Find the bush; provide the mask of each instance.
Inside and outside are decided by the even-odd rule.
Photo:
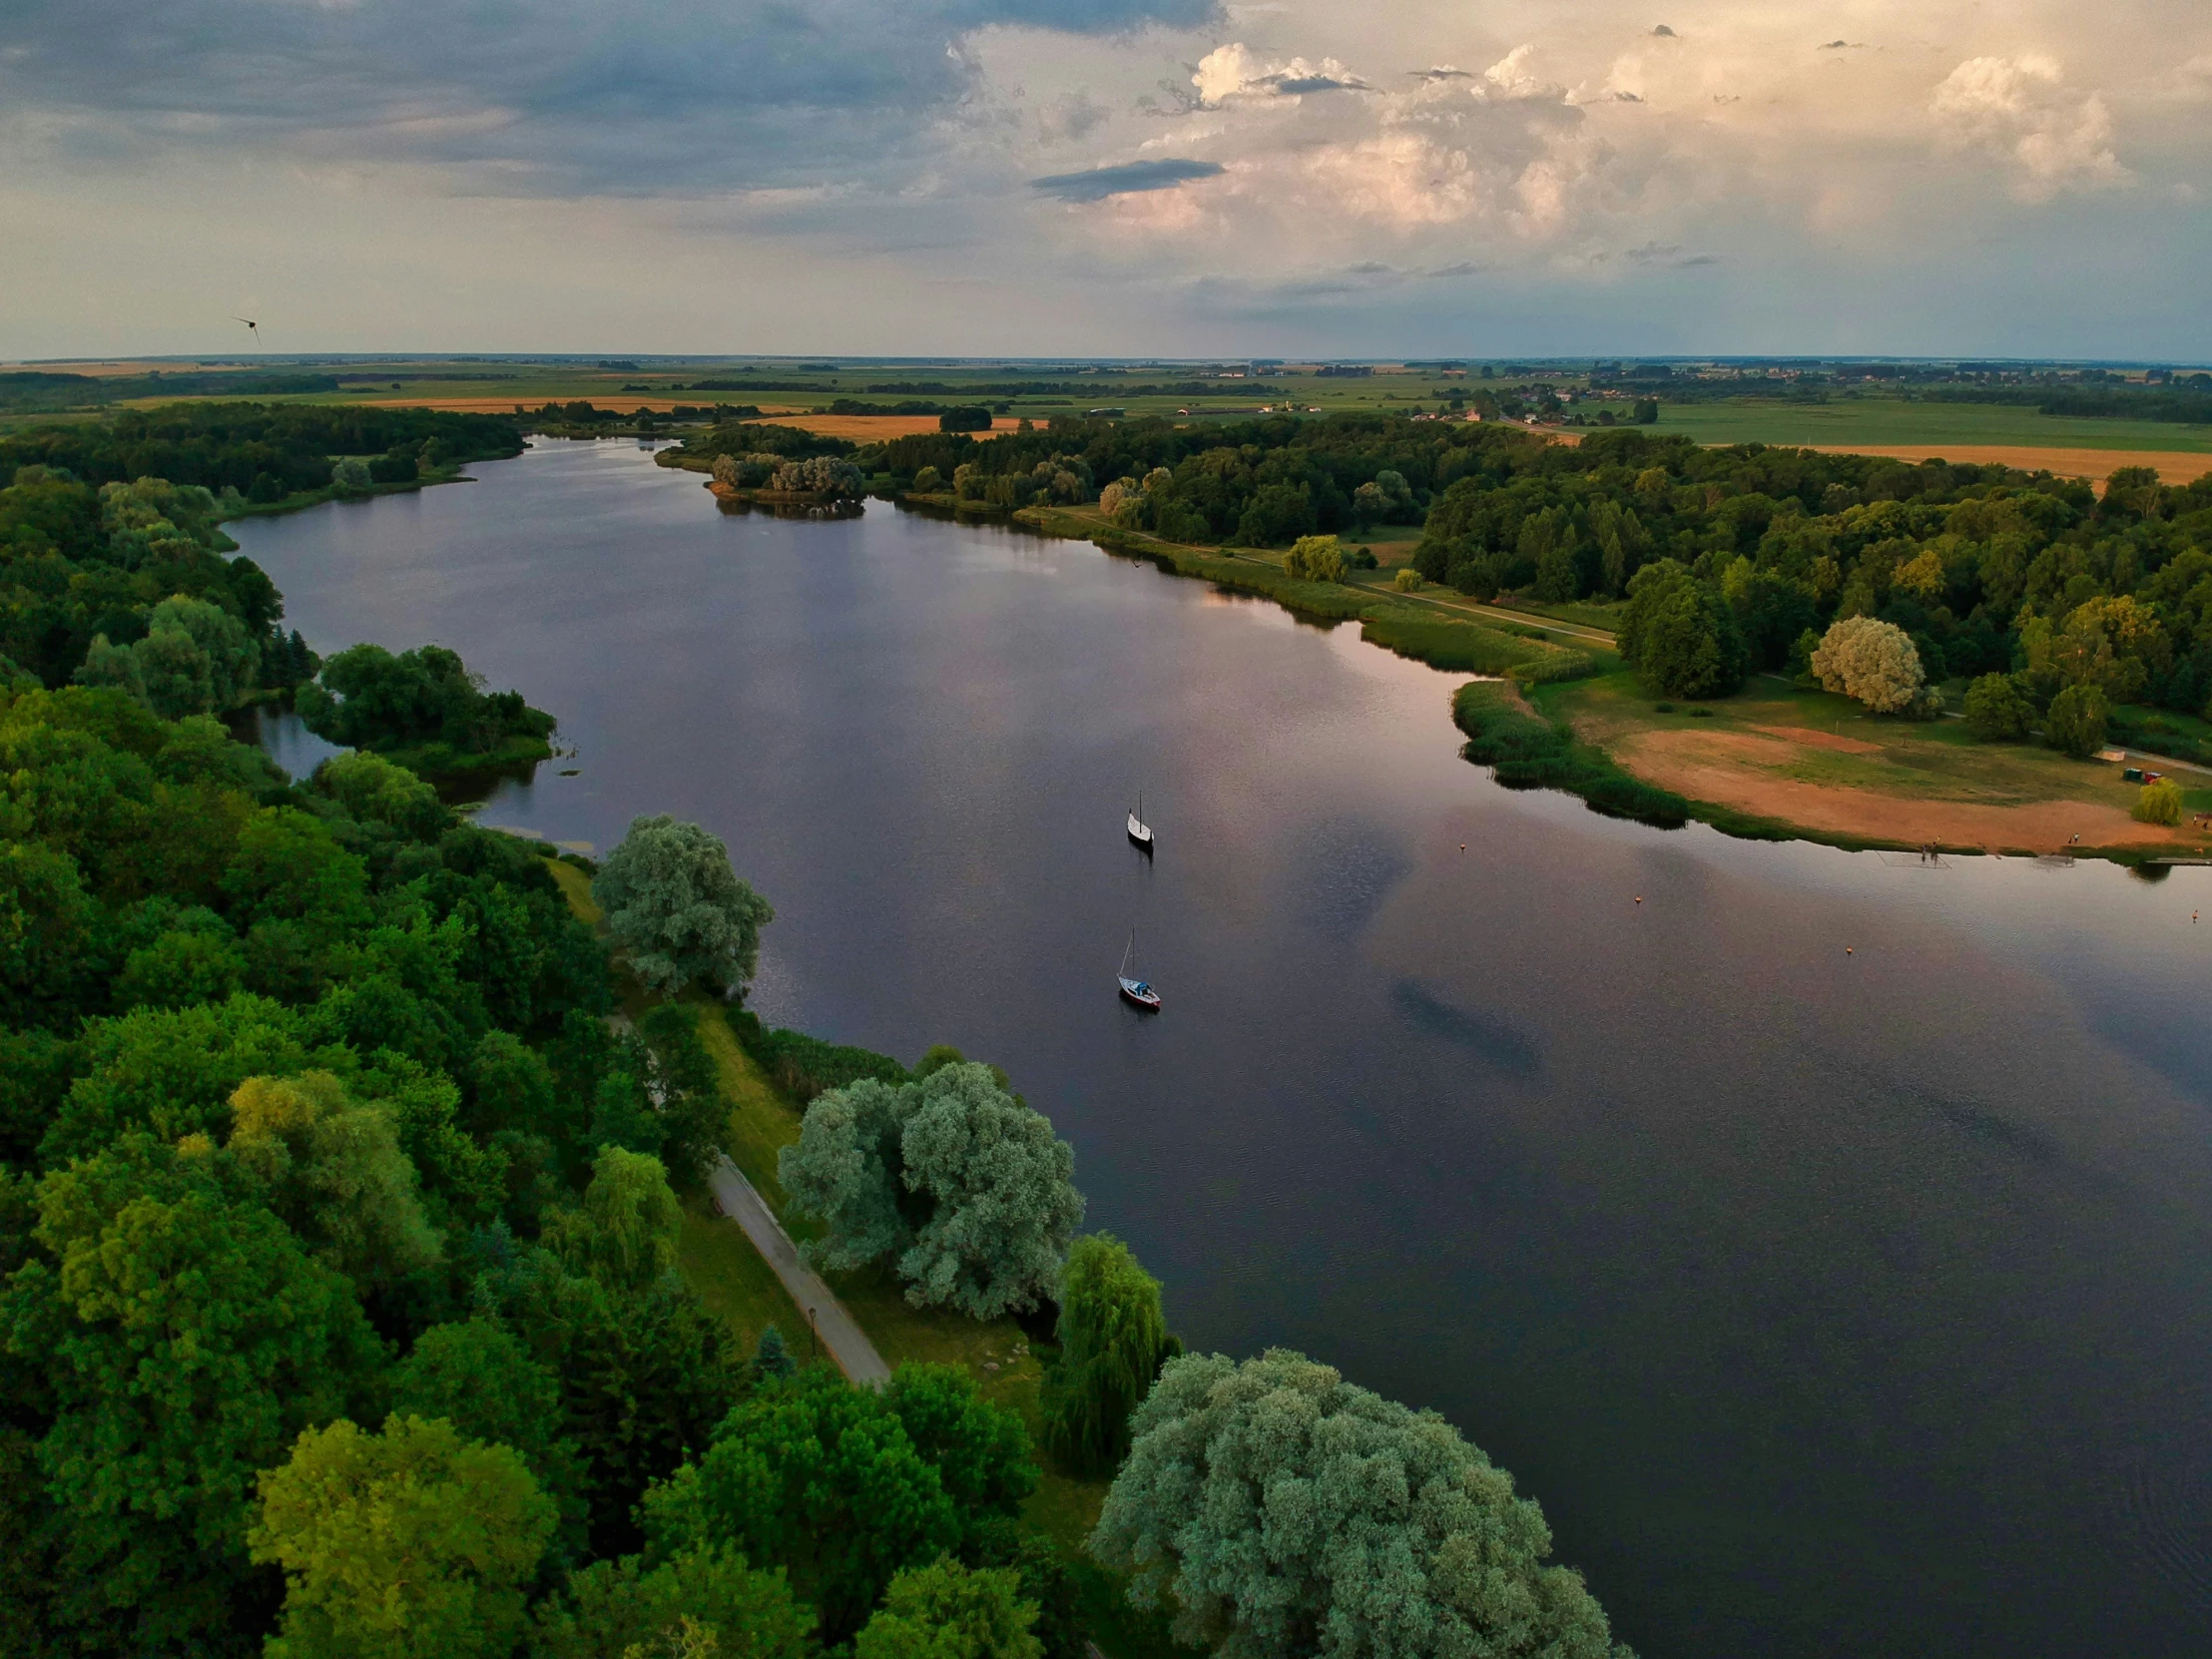
[[[943,487],[943,478],[936,466],[924,466],[914,475],[913,488],[916,493],[940,493]]]
[[[2103,694],[2093,686],[2076,685],[2063,688],[2053,699],[2045,717],[2045,736],[2049,746],[2077,759],[2089,758],[2104,742],[2109,706]]]
[[[1418,592],[1424,585],[1424,581],[1418,572],[1410,566],[1399,568],[1393,579],[1393,585],[1400,592]]]
[[[1926,681],[1922,660],[1910,637],[1896,625],[1865,616],[1855,616],[1833,623],[1809,663],[1824,689],[1850,696],[1877,714],[1933,715],[1940,703]]]
[[[2184,807],[2183,794],[2179,786],[2171,780],[2162,779],[2144,786],[2131,810],[2131,815],[2135,820],[2146,824],[2172,827],[2180,824]]]
[[[1979,740],[1991,742],[2021,741],[2028,736],[2034,716],[2033,706],[2020,682],[2013,675],[1989,674],[1977,678],[1969,687],[1964,698],[1964,714],[1968,727]]]

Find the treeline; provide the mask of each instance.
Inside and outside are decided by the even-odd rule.
[[[1681,622],[1662,631],[1684,654],[1714,670],[1682,695],[1719,695],[1755,669],[1806,668],[1813,638],[1840,619],[1871,616],[1910,636],[1928,680],[2018,672],[2045,697],[2087,675],[2114,705],[2141,701],[2195,714],[2212,698],[2212,476],[2188,486],[2165,486],[2146,468],[2116,470],[2101,496],[2084,483],[2005,469],[1765,448],[1701,449],[1689,440],[1619,432],[1594,435],[1579,446],[1494,451],[1480,470],[1453,483],[1431,509],[1413,565],[1422,575],[1485,598],[1510,589],[1552,602],[1634,595]]]
[[[1287,415],[1195,427],[1155,417],[1130,420],[1055,419],[1042,429],[998,435],[984,443],[958,434],[922,434],[890,441],[879,448],[882,467],[910,480],[929,467],[945,480],[970,467],[968,496],[983,503],[1022,493],[1018,481],[1066,473],[1088,479],[1101,491],[1120,485],[1113,512],[1117,523],[1174,541],[1281,547],[1307,534],[1352,530],[1377,522],[1416,522],[1439,491],[1485,464],[1484,456],[1544,447],[1528,434],[1478,424],[1361,413],[1304,420]]]
[[[769,422],[724,418],[708,429],[690,434],[680,444],[660,452],[656,459],[659,464],[711,471],[714,462],[723,456],[742,457],[756,454],[797,461],[823,457],[853,456],[860,446],[839,438],[812,433],[800,428]]]
[[[2126,418],[2162,423],[2212,424],[2212,376],[2197,373],[2186,382],[2169,386],[2120,384],[1947,386],[1931,388],[1919,394],[1927,401],[2032,407],[2047,415],[2099,418]]]
[[[431,645],[395,654],[365,642],[338,653],[320,665],[319,676],[298,686],[293,704],[304,725],[314,734],[343,747],[379,753],[424,776],[442,777],[490,766],[513,765],[549,758],[555,717],[526,705],[518,691],[487,692],[483,677],[468,670],[456,652]]]
[[[290,372],[250,369],[171,372],[155,370],[143,374],[100,376],[48,371],[13,371],[0,374],[0,412],[40,412],[103,406],[123,401],[165,396],[213,396],[246,397],[331,392],[339,389],[339,377],[324,373]]]
[[[92,485],[150,477],[268,503],[330,486],[336,457],[381,457],[403,449],[418,465],[432,468],[521,452],[523,436],[513,417],[416,408],[283,406],[239,402],[194,402],[115,412],[109,419],[39,425],[0,436],[0,477],[31,464],[59,468]]]

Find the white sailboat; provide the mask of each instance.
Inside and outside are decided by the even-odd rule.
[[[1160,996],[1138,973],[1135,952],[1135,936],[1133,928],[1118,977],[1119,990],[1122,997],[1145,1011],[1159,1011],[1162,1005]]]
[[[1137,807],[1129,812],[1127,822],[1127,833],[1132,842],[1148,853],[1154,850],[1154,831],[1142,819],[1142,801],[1140,789]]]

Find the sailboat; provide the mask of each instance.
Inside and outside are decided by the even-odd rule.
[[[1152,829],[1142,821],[1142,801],[1140,789],[1137,807],[1129,812],[1127,823],[1127,833],[1132,842],[1148,853],[1154,851],[1154,837]]]
[[[1118,977],[1120,993],[1123,998],[1145,1011],[1158,1012],[1162,1005],[1160,996],[1146,981],[1137,976],[1134,929],[1133,928]]]

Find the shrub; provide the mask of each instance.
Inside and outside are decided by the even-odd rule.
[[[2033,706],[2019,681],[2013,676],[1992,673],[1978,678],[1969,686],[1964,699],[1964,715],[1969,728],[1982,742],[2021,741],[2028,735],[2034,715]]]
[[[1825,689],[1852,697],[1877,714],[1931,715],[1940,707],[1933,691],[1928,688],[1920,655],[1903,629],[1869,616],[1843,618],[1831,626],[1809,663]]]
[[[1407,565],[1397,571],[1392,583],[1399,592],[1417,592],[1423,587],[1424,582],[1418,571]]]
[[[936,466],[924,466],[914,475],[913,488],[916,493],[939,493],[943,487],[943,478]]]
[[[2103,745],[2109,705],[2101,692],[2091,685],[2066,686],[2053,698],[2045,717],[2045,736],[2049,746],[2077,759],[2086,759]]]
[[[2171,780],[2163,779],[2144,786],[2131,810],[2131,815],[2136,821],[2151,825],[2178,826],[2183,814],[2183,795],[2179,786]]]

